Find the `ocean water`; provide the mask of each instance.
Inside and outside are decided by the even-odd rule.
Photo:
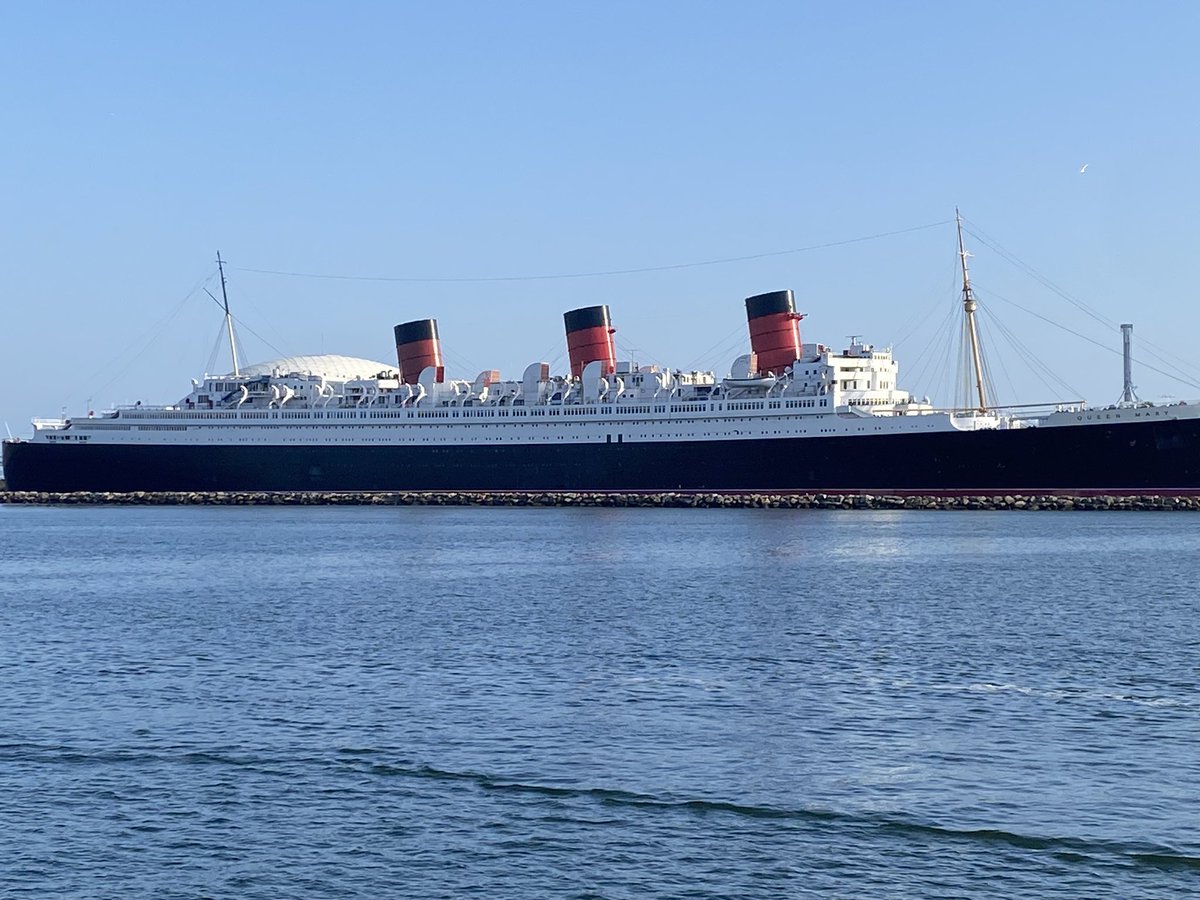
[[[1200,519],[1185,513],[1085,513],[425,508],[48,508],[0,506],[0,896],[181,897],[1176,897],[1200,894],[1200,628],[1197,589]]]

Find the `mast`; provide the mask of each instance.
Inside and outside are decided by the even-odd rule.
[[[975,384],[978,400],[977,412],[987,412],[987,406],[984,388],[980,348],[975,319],[977,304],[970,285],[967,261],[968,254],[964,247],[961,216],[956,206],[956,217],[959,251],[963,276],[963,303],[971,347]]]
[[[1132,404],[1137,401],[1132,374],[1132,340],[1133,324],[1120,324],[1123,342],[1123,381],[1122,404]]]
[[[226,288],[226,281],[223,270],[223,262],[218,250],[217,259],[220,276],[227,334],[229,342],[232,361],[233,375],[236,377],[240,375],[236,346],[234,336],[232,317],[230,312]]]

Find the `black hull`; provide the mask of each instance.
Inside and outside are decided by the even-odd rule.
[[[4,443],[4,471],[9,491],[435,491],[442,490],[824,492],[916,493],[1079,493],[1200,494],[1200,418],[1163,421],[986,431],[722,441],[558,445],[510,444],[459,446],[233,446]]]

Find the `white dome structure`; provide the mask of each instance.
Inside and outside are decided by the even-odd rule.
[[[327,355],[309,355],[284,357],[240,368],[241,376],[266,376],[277,372],[281,374],[300,373],[321,376],[330,381],[342,381],[375,377],[383,372],[397,372],[396,365],[359,358],[331,354]]]

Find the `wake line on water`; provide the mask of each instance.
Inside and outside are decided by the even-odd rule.
[[[1063,861],[1093,864],[1107,858],[1110,863],[1168,869],[1200,870],[1200,857],[1187,855],[1165,846],[1063,837],[1046,837],[1022,834],[1001,829],[960,829],[912,821],[858,815],[830,810],[782,808],[715,800],[673,799],[613,789],[532,784],[474,771],[451,771],[424,765],[407,766],[372,762],[364,768],[375,775],[464,783],[489,791],[527,794],[552,798],[573,798],[637,809],[676,810],[699,815],[723,814],[756,819],[830,823],[907,835],[949,840],[1002,844],[1022,849],[1049,852]],[[347,754],[368,755],[371,751],[341,750]]]
[[[116,766],[147,767],[176,766],[199,767],[208,766],[238,770],[253,770],[262,775],[289,775],[289,771],[279,766],[308,763],[328,766],[331,762],[327,757],[315,756],[281,758],[270,753],[226,752],[185,747],[138,750],[128,749],[85,750],[64,745],[27,743],[0,743],[0,763],[9,762],[90,767]]]
[[[852,814],[833,810],[775,807],[706,799],[665,797],[610,788],[561,786],[525,782],[483,772],[447,770],[421,764],[398,764],[370,761],[382,751],[360,748],[338,748],[338,761],[321,754],[282,758],[278,752],[225,752],[184,747],[158,749],[112,749],[92,751],[59,744],[0,742],[0,762],[19,762],[38,765],[160,767],[164,766],[225,768],[236,771],[255,770],[262,774],[295,777],[293,766],[309,764],[327,769],[332,764],[382,777],[430,780],[468,785],[490,792],[533,795],[553,799],[579,799],[607,806],[646,811],[676,811],[694,815],[725,815],[751,819],[819,823],[949,841],[1001,844],[1021,849],[1050,853],[1062,861],[1090,864],[1102,863],[1170,870],[1200,871],[1200,857],[1188,855],[1162,845],[1021,834],[1001,829],[960,829],[909,820]]]

